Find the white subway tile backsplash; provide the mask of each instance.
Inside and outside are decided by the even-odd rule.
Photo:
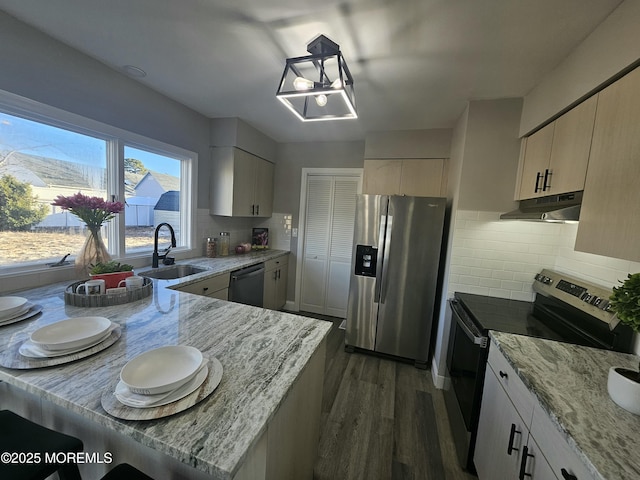
[[[500,260],[482,259],[480,259],[480,266],[484,268],[487,268],[493,270],[504,270],[505,268],[505,262]]]
[[[512,280],[514,275],[514,272],[510,271],[506,271],[496,270],[492,272],[492,278],[494,278],[502,280]]]
[[[468,275],[460,275],[459,280],[460,283],[466,285],[471,285],[475,286],[479,285],[480,281],[481,280],[477,277]]]
[[[501,280],[493,278],[483,278],[479,280],[479,285],[484,287],[495,288],[500,288],[501,286]]]
[[[500,285],[502,289],[508,290],[511,291],[523,291],[524,289],[525,284],[522,282],[514,281],[502,280]]]
[[[640,263],[599,256],[573,250],[577,229],[577,224],[561,224],[499,220],[500,212],[458,211],[456,215],[451,260],[451,272],[449,280],[449,294],[457,291],[531,301],[534,295],[531,287],[534,275],[544,268],[551,268],[610,288],[626,277],[628,273],[640,272]]]
[[[529,290],[531,291],[521,292],[511,292],[511,296],[509,297],[513,300],[526,301],[533,301],[534,297],[534,293],[533,290]]]
[[[488,295],[490,296],[503,298],[507,298],[507,299],[511,298],[511,292],[508,290],[496,288],[490,288],[489,291]]]

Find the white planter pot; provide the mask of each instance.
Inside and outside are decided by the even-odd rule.
[[[640,415],[640,383],[634,381],[617,372],[615,368],[624,368],[622,367],[611,367],[609,371],[608,380],[608,392],[613,401],[618,405],[628,411],[636,415]]]

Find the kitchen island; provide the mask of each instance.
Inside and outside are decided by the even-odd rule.
[[[608,395],[607,386],[608,371],[611,365],[637,369],[638,363],[637,356],[518,335],[496,332],[491,332],[492,343],[489,348],[497,348],[533,395],[567,445],[583,464],[594,479],[629,480],[640,478],[640,453],[637,447],[637,436],[640,429],[640,417],[631,414],[614,403]],[[558,445],[550,445],[551,450],[558,449]]]
[[[152,295],[136,302],[112,307],[84,308],[66,306],[62,297],[66,283],[25,291],[18,294],[44,307],[38,318],[0,327],[0,350],[5,352],[18,342],[24,342],[35,329],[68,317],[97,315],[106,317],[121,326],[122,336],[114,345],[90,357],[60,366],[28,370],[0,368],[0,407],[12,409],[50,427],[82,438],[87,452],[112,452],[114,464],[128,462],[157,478],[224,479],[311,478],[319,433],[320,408],[324,370],[325,338],[332,324],[305,317],[247,306],[172,290],[167,288],[193,279],[187,277],[173,281],[155,281]],[[165,345],[190,345],[219,360],[224,370],[221,383],[212,394],[190,409],[169,417],[148,421],[125,421],[112,417],[101,407],[101,398],[106,389],[113,388],[123,365],[137,354]],[[210,272],[198,274],[198,278],[243,266],[230,258],[216,267],[209,259],[201,263]],[[93,463],[79,466],[85,478],[99,478],[110,466]],[[254,258],[246,257],[242,261],[259,262],[266,255],[255,254]],[[195,259],[183,263],[199,264]]]

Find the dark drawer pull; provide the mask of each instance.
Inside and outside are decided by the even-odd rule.
[[[543,184],[542,190],[543,192],[551,189],[551,185],[550,182],[552,174],[552,171],[548,169],[545,169],[544,179]]]
[[[568,480],[578,480],[578,479],[575,475],[571,474],[564,468],[563,469],[562,467],[561,472],[563,479]]]
[[[523,453],[520,468],[519,476],[519,480],[525,480],[525,477],[531,477],[532,475],[528,473],[525,473],[527,461],[528,457],[534,457],[534,455],[529,454],[528,451],[528,447],[524,445],[523,449]]]
[[[499,372],[500,377],[503,378],[508,378],[508,374],[505,372],[501,370]]]
[[[543,190],[543,188],[541,187],[539,187],[540,180],[544,179],[543,178],[543,176],[541,172],[537,172],[534,193],[536,193]]]
[[[510,433],[508,447],[507,451],[508,455],[510,455],[515,451],[519,451],[519,449],[514,447],[513,445],[515,434],[520,434],[521,432],[516,430],[516,425],[512,423]]]

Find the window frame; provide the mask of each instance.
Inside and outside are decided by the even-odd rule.
[[[109,199],[114,194],[116,199],[124,200],[124,148],[127,146],[174,158],[181,161],[180,215],[182,226],[181,231],[184,236],[184,246],[173,249],[172,253],[184,258],[197,254],[196,236],[197,190],[198,154],[194,152],[76,114],[4,91],[0,90],[0,111],[12,115],[103,140],[107,143],[106,156],[107,195]],[[151,261],[151,251],[126,254],[125,235],[125,215],[117,215],[107,226],[107,236],[111,255],[114,259],[132,264],[136,267],[149,265]],[[0,266],[0,276],[50,270],[45,264],[52,259],[41,259],[13,265]]]

